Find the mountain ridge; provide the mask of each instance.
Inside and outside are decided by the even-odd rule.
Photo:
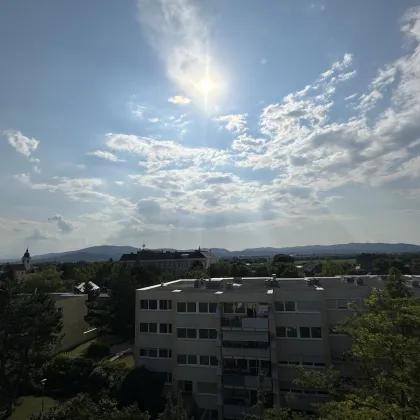
[[[324,245],[310,245],[287,247],[266,247],[248,248],[243,250],[233,251],[223,248],[201,248],[204,249],[210,249],[217,257],[262,256],[271,256],[280,253],[299,255],[303,256],[332,255],[337,254],[346,255],[359,254],[364,252],[371,253],[413,253],[420,252],[420,245],[401,243],[374,243],[370,242],[364,243],[353,242],[355,243]],[[111,259],[117,260],[125,253],[137,252],[138,248],[130,246],[106,245],[102,245],[58,253],[50,253],[32,256],[32,262],[45,262],[49,261],[72,262],[83,261],[92,262]],[[2,262],[19,260],[17,258],[0,259]],[[174,250],[171,248],[158,248],[166,250]]]

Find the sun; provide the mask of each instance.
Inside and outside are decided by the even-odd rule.
[[[198,84],[198,88],[202,93],[207,95],[208,94],[213,90],[216,88],[216,84],[209,78],[207,77],[205,77],[201,79]]]

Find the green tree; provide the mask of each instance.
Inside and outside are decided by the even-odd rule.
[[[163,412],[158,415],[158,420],[190,420],[184,406],[181,392],[178,392],[176,395],[169,393],[167,396],[165,408]]]
[[[223,277],[229,277],[231,274],[231,265],[227,262],[223,261],[221,262],[215,263],[210,265],[209,269],[209,273],[210,277],[216,277],[214,278]]]
[[[60,274],[56,269],[50,268],[40,272],[38,272],[30,275],[26,281],[22,285],[22,292],[27,293],[33,293],[36,289],[40,292],[50,293],[55,292],[65,291],[65,284],[61,278]]]
[[[273,257],[273,264],[282,263],[294,263],[294,259],[292,256],[284,254],[278,254]]]
[[[140,411],[136,406],[132,406],[119,409],[116,401],[108,398],[104,398],[96,402],[86,394],[80,394],[66,402],[53,407],[46,412],[32,415],[29,420],[102,420],[105,418],[108,420],[149,420],[149,415]]]
[[[334,400],[320,407],[320,418],[329,420],[336,419],[386,420],[418,419],[420,410],[420,355],[418,350],[420,346],[420,298],[414,297],[405,284],[399,271],[391,268],[384,290],[374,290],[365,303],[367,311],[356,310],[353,316],[343,321],[335,330],[351,336],[352,346],[346,356],[352,362],[357,374],[352,380],[343,380],[338,372],[331,367],[324,372],[301,371],[297,383],[301,386],[328,390]]]
[[[61,339],[60,335],[62,327],[61,315],[55,306],[55,301],[53,297],[41,292],[26,294],[21,293],[18,285],[10,282],[0,286],[0,411],[5,410],[10,413],[20,384],[29,378],[32,372],[55,350]]]

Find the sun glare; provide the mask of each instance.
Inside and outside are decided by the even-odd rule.
[[[207,95],[208,94],[213,90],[214,90],[216,86],[215,84],[210,78],[206,77],[202,79],[201,79],[198,84],[198,88],[202,93]]]

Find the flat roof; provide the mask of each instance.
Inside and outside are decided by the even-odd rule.
[[[342,284],[357,285],[357,279],[363,279],[365,285],[374,287],[382,283],[384,276],[374,275],[349,275],[345,276],[323,277],[287,278],[279,278],[275,279],[278,284],[273,284],[273,277],[236,277],[201,279],[181,279],[169,282],[154,285],[139,289],[139,291],[155,291],[181,293],[230,293],[234,292],[257,293],[273,293],[273,289],[291,290],[293,288],[307,287],[308,281],[312,285],[314,290],[320,291],[331,287],[338,286]],[[408,285],[413,286],[413,281],[420,281],[420,276],[404,276]]]

